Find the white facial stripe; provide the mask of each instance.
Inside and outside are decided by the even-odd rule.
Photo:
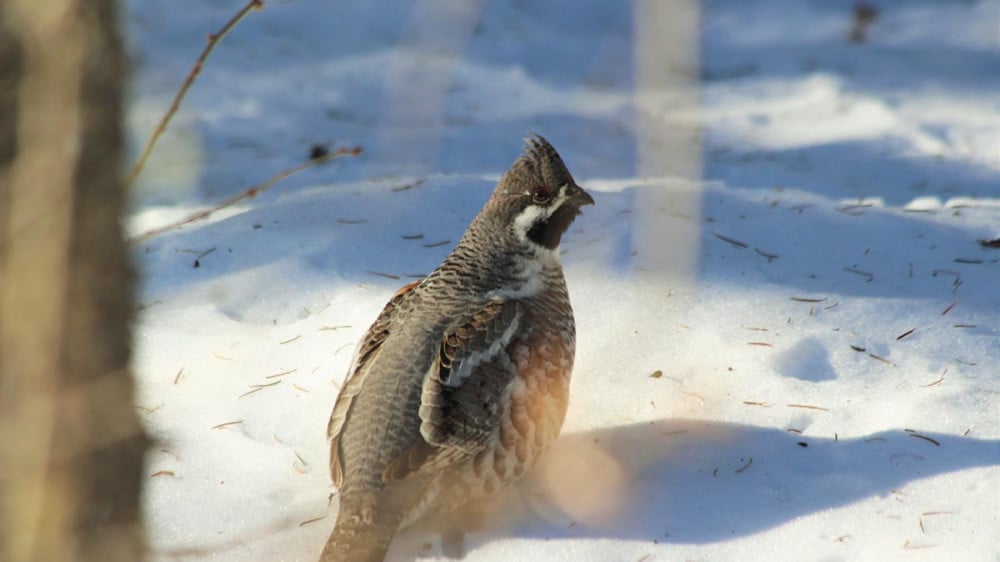
[[[521,212],[514,220],[514,227],[515,233],[520,241],[533,243],[528,239],[527,233],[538,220],[544,218],[548,218],[551,214],[551,209],[537,206],[538,205],[530,205]]]
[[[540,219],[548,219],[567,199],[567,190],[565,185],[558,187],[555,199],[546,206],[530,205],[517,216],[514,221],[514,225],[515,233],[520,241],[535,244],[527,238],[527,233],[536,222]]]

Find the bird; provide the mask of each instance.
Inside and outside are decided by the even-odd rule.
[[[577,184],[552,144],[539,135],[526,139],[524,151],[504,174],[449,256],[431,274],[396,291],[361,339],[328,421],[331,475],[340,501],[336,523],[320,557],[321,562],[382,562],[397,531],[421,519],[488,498],[529,471],[556,438],[565,419],[576,344],[575,321],[560,259],[560,240],[585,205],[594,205],[594,198]],[[458,544],[445,543],[445,554],[462,556],[461,533]]]

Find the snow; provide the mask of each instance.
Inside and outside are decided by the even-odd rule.
[[[1000,554],[1000,290],[1000,252],[976,242],[1000,238],[1000,3],[987,0],[882,0],[865,44],[847,42],[853,1],[704,1],[698,5],[697,46],[650,32],[655,5],[602,2],[309,2],[289,0],[250,15],[216,49],[136,186],[128,230],[135,235],[217,202],[304,160],[312,145],[362,146],[365,152],[296,175],[256,198],[132,247],[142,278],[135,350],[139,413],[156,442],[148,456],[145,510],[155,560],[315,560],[335,519],[324,428],[356,342],[397,287],[430,271],[446,256],[531,131],[545,134],[595,200],[563,240],[563,262],[579,329],[569,415],[562,435],[541,466],[503,496],[491,526],[467,537],[467,560],[995,560]],[[205,41],[242,3],[177,0],[168,4],[131,1],[125,19],[136,68],[128,129],[137,150],[155,125]],[[669,66],[663,85],[645,75],[640,35],[701,58]],[[398,537],[391,560],[440,557],[436,535],[417,529]]]

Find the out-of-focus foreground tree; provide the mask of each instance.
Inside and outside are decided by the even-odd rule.
[[[145,558],[145,537],[140,520],[139,494],[146,438],[136,416],[129,363],[133,279],[120,222],[124,205],[122,112],[125,65],[115,0],[1,0],[0,5],[0,560],[7,562],[38,561],[136,561]]]

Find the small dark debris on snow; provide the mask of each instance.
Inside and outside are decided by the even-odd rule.
[[[713,235],[717,238],[739,248],[745,249],[749,247],[747,243],[725,236],[716,232],[713,232]]]
[[[990,240],[986,239],[979,239],[978,242],[981,246],[988,248],[1000,249],[1000,238]]]
[[[429,178],[423,178],[416,181],[392,188],[391,191],[396,192],[400,192],[408,190],[413,188],[418,187],[426,182]]]
[[[778,255],[769,253],[764,251],[759,248],[755,247],[754,250],[757,254],[767,259],[768,263],[779,257]]]
[[[863,43],[867,41],[869,28],[878,18],[879,14],[878,9],[866,2],[862,1],[858,1],[854,6],[852,14],[852,26],[849,35],[849,40],[854,43]]]
[[[932,277],[937,277],[938,275],[945,274],[951,275],[957,278],[960,276],[958,272],[950,270],[942,269],[934,269],[931,273]]]
[[[873,207],[873,204],[869,203],[861,203],[863,204],[846,205],[848,206],[841,207],[834,209],[838,212],[852,216],[862,216],[864,213],[863,209]]]
[[[866,282],[871,282],[874,278],[874,274],[869,272],[864,271],[851,267],[844,267],[843,270],[848,272],[867,277],[868,278]]]
[[[660,378],[664,375],[663,374],[662,370],[655,370],[654,372],[650,374],[650,378]]]
[[[329,154],[329,149],[327,145],[317,143],[310,146],[309,155],[309,159],[312,160],[322,158]]]
[[[816,298],[800,297],[795,296],[791,297],[792,301],[800,302],[813,303],[817,303],[822,302],[827,300],[827,298]]]
[[[808,447],[808,443],[803,441],[796,442],[799,447],[806,448]]]

